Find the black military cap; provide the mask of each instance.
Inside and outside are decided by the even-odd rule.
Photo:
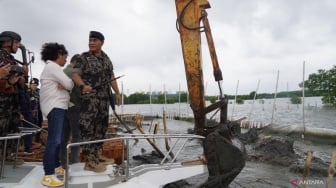
[[[90,31],[90,33],[89,37],[92,38],[96,38],[102,41],[104,41],[104,37],[103,34],[97,31]]]
[[[5,31],[1,33],[0,34],[0,41],[16,40],[21,41],[21,36],[18,34],[12,31]]]

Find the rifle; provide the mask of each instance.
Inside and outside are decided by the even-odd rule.
[[[108,85],[113,81],[118,79],[124,76],[125,75],[120,75],[120,76],[113,78],[115,79],[108,80],[99,85],[92,88],[93,89],[98,89],[102,87],[104,85],[108,84]]]
[[[112,109],[113,113],[122,125],[126,128],[127,132],[133,134],[132,129],[127,126],[116,112],[115,109],[115,101],[110,86],[109,87],[109,91],[108,93],[109,97],[110,105]],[[93,89],[97,89],[102,87],[102,86],[106,84],[110,85],[111,82],[124,76],[125,75],[121,75],[121,76],[116,77],[113,79],[106,81],[101,84],[97,86],[93,87]],[[136,140],[137,143],[138,141],[138,139],[134,139]]]
[[[116,112],[115,107],[115,102],[110,85],[109,87],[109,93],[108,91],[109,97],[110,105],[112,109],[113,113],[118,120],[126,129],[128,133],[133,134],[133,132],[131,128],[127,125],[124,122],[121,118]],[[123,75],[119,76],[114,78],[115,79],[109,80],[100,85],[93,88],[94,89],[100,88],[101,86],[106,84],[110,84],[110,82],[120,78],[124,76],[125,75]],[[135,144],[140,140],[136,139],[135,139]]]
[[[109,97],[110,103],[113,113],[118,120],[126,129],[128,133],[133,134],[133,132],[131,128],[123,122],[123,121],[120,116],[116,113],[115,106],[115,102],[112,92],[112,91],[109,87]],[[135,144],[139,141],[136,137],[135,139]]]
[[[20,48],[22,55],[22,62],[18,60],[15,59],[16,62],[22,65],[28,65],[34,62],[35,59],[34,54],[34,53],[26,49],[24,45],[22,44],[20,44],[19,48]],[[27,52],[29,56],[29,60],[28,62],[27,56]],[[30,54],[33,54],[31,58]]]

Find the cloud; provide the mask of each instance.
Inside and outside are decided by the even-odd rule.
[[[21,34],[26,47],[35,53],[36,61],[32,66],[32,73],[34,77],[38,77],[44,65],[39,56],[41,45],[46,42],[57,42],[62,43],[67,47],[70,56],[87,50],[88,34],[90,30],[99,30],[105,35],[106,40],[103,48],[113,61],[116,75],[126,74],[120,81],[129,92],[142,91],[148,91],[151,84],[152,90],[162,90],[164,84],[168,91],[175,92],[181,84],[182,90],[186,90],[186,81],[179,35],[175,28],[176,10],[174,1],[140,0],[101,0],[97,1],[85,0],[60,0],[56,1],[48,0],[36,0],[32,1],[18,0],[0,0],[0,30],[13,30]],[[288,84],[290,90],[299,89],[298,85],[302,80],[302,63],[306,60],[306,77],[320,69],[330,69],[335,63],[335,40],[336,24],[334,20],[336,12],[336,2],[329,0],[266,1],[262,0],[243,1],[229,0],[210,0],[211,8],[207,10],[218,58],[223,75],[222,87],[225,94],[235,94],[238,79],[239,83],[238,93],[245,94],[255,90],[259,79],[260,81],[259,92],[275,92],[276,72],[280,71],[278,91],[286,91]],[[214,81],[211,62],[208,52],[206,41],[202,39],[203,68],[206,93],[210,95],[218,94],[218,84]]]

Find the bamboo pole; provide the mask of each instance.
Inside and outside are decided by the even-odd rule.
[[[236,101],[237,99],[237,95],[239,84],[239,80],[237,81],[236,90],[235,97],[232,109],[231,120],[233,120],[233,116],[235,108]]]
[[[274,115],[276,107],[276,103],[277,93],[278,88],[279,74],[279,69],[277,72],[276,86],[275,91],[273,104],[272,113],[271,124],[273,124],[274,120]]]
[[[121,114],[124,114],[124,90],[123,81],[121,81]]]
[[[288,101],[287,105],[288,103],[287,107],[288,111],[290,109],[290,105],[289,107],[290,104],[289,91],[288,81],[286,84],[287,94]]]
[[[254,104],[256,99],[257,93],[259,88],[260,80],[258,80],[257,86],[254,96],[252,104],[251,109],[249,113],[248,118],[249,120],[251,118],[252,110],[253,112]]]
[[[160,156],[160,157],[164,157],[164,155],[161,150],[157,147],[153,141],[148,138],[146,138],[146,139],[151,146],[155,149]],[[135,119],[138,121],[135,121],[137,129],[138,129],[141,134],[145,134],[145,131],[142,129],[141,120],[139,120]]]
[[[163,122],[164,130],[164,134],[168,134],[167,127],[166,118],[166,114],[164,110],[163,113]],[[165,142],[166,150],[169,151],[170,151],[169,141],[167,137],[165,138]],[[174,158],[174,154],[171,152],[168,154],[173,158]]]
[[[153,134],[157,134],[159,129],[159,123],[155,124],[154,127]],[[153,138],[153,140],[152,138],[153,142],[154,144],[156,140]]]
[[[335,173],[336,159],[336,152],[335,150],[332,154],[331,163],[328,170],[327,185],[326,187],[329,188],[333,188],[333,177]]]
[[[180,105],[181,107],[181,87],[179,82],[179,84],[178,99],[178,105],[179,103],[178,110],[178,117],[180,120],[181,116],[181,112],[180,107],[181,109]]]
[[[150,112],[151,116],[153,116],[152,103],[152,97],[151,84],[149,86],[149,94],[150,108]]]
[[[305,99],[304,101],[305,97],[305,61],[303,61],[303,78],[302,93],[302,118],[303,128],[302,139],[304,139],[305,133],[305,109],[304,111]]]
[[[164,110],[167,110],[167,102],[166,89],[165,84],[163,85],[164,95],[164,102],[165,100],[164,106]]]
[[[305,164],[305,168],[303,174],[303,182],[306,182],[308,174],[309,174],[309,170],[311,165],[312,153],[310,150],[307,154],[307,156]],[[306,183],[303,183],[301,186],[301,188],[305,188],[306,187]]]

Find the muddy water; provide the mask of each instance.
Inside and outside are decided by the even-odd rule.
[[[289,167],[278,166],[257,162],[253,162],[247,161],[243,170],[231,184],[229,188],[247,188],[265,188],[286,187],[290,188],[295,187],[290,182],[296,180],[300,183],[302,179],[302,173],[294,173],[290,171]],[[300,150],[300,153],[306,153],[309,151],[313,151],[315,156],[321,158],[325,161],[329,162],[331,158],[331,153],[336,149],[336,145],[317,145],[310,142],[304,142],[300,140],[294,142],[294,150]],[[200,154],[202,154],[203,150],[200,141],[194,140],[186,145],[186,149],[177,157],[178,162],[183,162],[197,159]],[[187,122],[172,120],[168,120],[167,123],[169,133],[186,133],[188,128],[192,128],[193,124]],[[144,140],[142,140],[136,145],[131,145],[131,156],[146,154],[150,153],[155,150]],[[186,184],[182,187],[188,188],[193,187],[199,187],[207,178],[207,173],[194,178],[188,179]],[[308,178],[311,182],[305,187],[326,187],[326,182],[324,177],[318,176],[308,176]],[[131,159],[131,165],[134,166],[144,163],[149,163],[161,161],[161,158],[153,157],[147,161]],[[159,133],[163,133],[163,125],[162,120],[156,119],[151,122],[145,122],[144,128],[147,132],[150,128],[149,123],[157,123],[160,127]],[[163,140],[157,140],[155,142],[164,153],[166,152]],[[170,146],[175,142],[175,138],[170,141]],[[239,148],[239,141],[234,142]],[[176,154],[177,150],[175,148],[174,153]],[[336,185],[336,180],[334,180],[334,185]],[[179,142],[178,146],[182,144]],[[133,144],[133,141],[129,142]]]
[[[229,187],[252,187],[259,188],[286,187],[293,188],[296,181],[302,187],[302,173],[295,173],[290,171],[289,167],[271,165],[258,162],[250,162],[248,161],[242,171]],[[252,106],[252,101],[247,101],[242,105],[237,105],[229,104],[228,111],[228,116],[236,119],[245,116],[251,121],[261,121],[268,125],[272,120],[273,100],[265,100],[263,101],[256,101]],[[329,129],[335,129],[335,121],[336,109],[325,107],[321,104],[320,98],[307,98],[305,101],[305,125],[308,127],[315,127]],[[277,124],[286,125],[301,126],[303,121],[302,109],[302,105],[294,105],[290,104],[289,99],[276,99],[276,109],[273,115],[273,123]],[[119,112],[130,113],[154,114],[156,113],[161,114],[164,108],[168,111],[173,111],[191,115],[192,112],[188,104],[175,104],[171,105],[126,105],[117,109]],[[313,151],[313,155],[321,159],[329,164],[331,159],[332,152],[336,150],[336,144],[330,145],[317,144],[306,141],[299,140],[295,140],[294,145],[294,150],[298,150],[303,156],[309,151]],[[196,159],[203,151],[200,142],[193,141],[186,146],[186,150],[180,154],[177,160],[181,162]],[[193,128],[193,124],[174,120],[168,120],[168,133],[186,133],[188,128]],[[130,146],[134,149],[130,156],[134,156],[153,152],[153,148],[144,140],[135,146]],[[306,187],[326,187],[326,182],[325,177],[318,175],[308,176]],[[182,187],[197,187],[207,179],[207,173],[198,177],[186,180],[189,184]],[[149,124],[154,123],[159,124],[161,133],[163,133],[162,120],[157,119],[144,125],[144,129],[148,131],[150,128]],[[166,151],[163,141],[156,141],[157,144],[161,146],[162,151]],[[145,161],[132,160],[132,167]],[[334,187],[336,187],[336,178],[334,178]],[[171,139],[171,144],[175,141]]]

